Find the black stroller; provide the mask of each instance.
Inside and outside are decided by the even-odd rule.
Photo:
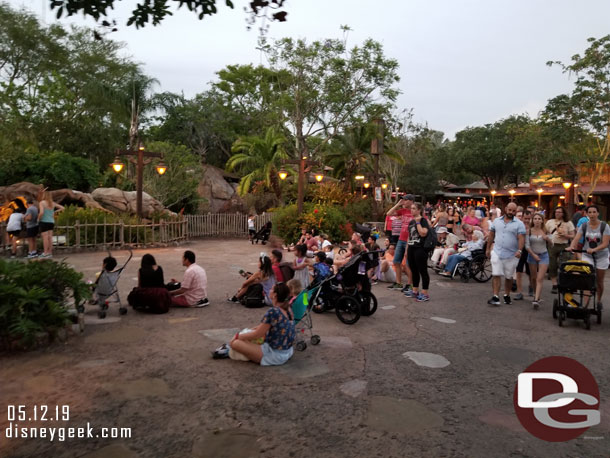
[[[257,243],[257,245],[260,239],[262,245],[265,245],[269,239],[269,238],[271,234],[272,227],[272,223],[273,222],[269,221],[256,232],[252,238],[252,244]]]
[[[559,270],[557,296],[554,300],[552,310],[553,318],[558,319],[559,326],[563,326],[563,322],[568,318],[578,320],[583,320],[587,330],[589,330],[591,325],[591,315],[597,315],[597,324],[601,324],[602,316],[602,310],[596,299],[596,264],[594,255],[594,266],[584,261],[573,260],[562,263]],[[590,301],[593,301],[593,306],[589,307]],[[575,252],[584,252],[582,251],[572,250]],[[585,294],[586,290],[590,294]]]
[[[346,324],[354,324],[363,316],[370,316],[377,310],[378,302],[375,296],[371,291],[371,285],[367,274],[368,270],[377,266],[379,262],[378,258],[380,251],[362,252],[355,255],[343,266],[338,270],[337,274],[326,279],[317,285],[312,285],[311,289],[320,286],[319,294],[313,298],[313,312],[320,313],[334,309],[339,320]]]

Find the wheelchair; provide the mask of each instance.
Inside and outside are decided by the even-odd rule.
[[[472,259],[466,259],[458,263],[455,268],[452,277],[459,277],[463,283],[467,283],[471,278],[480,283],[485,283],[491,279],[492,275],[491,260],[486,256],[484,248],[483,250],[474,250],[472,253]]]

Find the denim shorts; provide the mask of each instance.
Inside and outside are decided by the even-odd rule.
[[[550,260],[548,251],[537,255],[540,257],[540,261],[536,261],[532,256],[531,254],[528,254],[528,260],[527,258],[528,263],[536,264],[539,265],[541,264],[548,265]]]
[[[261,345],[263,356],[260,363],[261,366],[266,366],[281,365],[287,362],[292,356],[294,352],[293,346],[286,350],[274,349],[265,342]]]
[[[394,264],[401,264],[405,255],[407,247],[407,242],[405,241],[401,241],[399,240],[396,245],[395,251],[395,255],[393,261]]]

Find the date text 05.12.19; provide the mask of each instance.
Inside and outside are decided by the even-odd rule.
[[[57,406],[39,405],[28,406],[24,405],[8,405],[7,414],[8,412],[8,421],[12,422],[17,421],[69,421],[69,405],[55,405]]]

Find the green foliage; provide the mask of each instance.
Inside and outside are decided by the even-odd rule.
[[[361,223],[372,220],[373,211],[372,204],[372,199],[368,198],[364,199],[357,195],[356,195],[354,200],[345,204],[342,210],[348,220],[352,223]]]
[[[25,153],[17,154],[17,153],[2,155],[0,159],[0,187],[22,181],[27,181],[37,184],[43,184],[51,189],[67,188],[87,192],[99,185],[100,177],[97,165],[87,159],[73,156],[62,152],[54,152],[43,154]]]
[[[325,182],[308,187],[306,198],[316,204],[343,204],[351,200],[351,195],[346,193],[344,188],[340,183],[334,182]]]
[[[8,348],[13,340],[29,346],[34,340],[37,332],[53,332],[64,326],[69,321],[65,303],[72,296],[76,305],[90,296],[90,291],[87,285],[82,280],[82,274],[75,271],[64,262],[59,263],[49,260],[25,263],[12,261],[7,261],[0,259],[0,338]]]
[[[290,205],[280,208],[274,210],[274,232],[288,243],[296,241],[300,236],[302,228],[312,229],[317,233],[326,233],[331,241],[338,242],[348,239],[349,235],[347,230],[348,220],[340,207],[329,205],[318,205],[310,203],[305,203],[302,214],[297,217],[297,209],[296,205]]]

